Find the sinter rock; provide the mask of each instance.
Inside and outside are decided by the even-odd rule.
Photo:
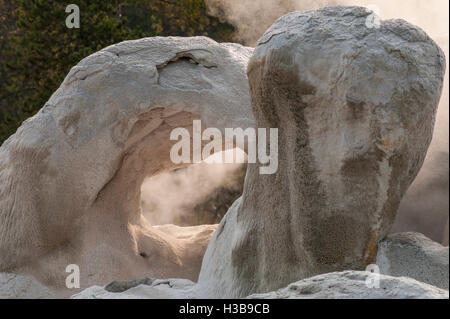
[[[255,294],[247,297],[251,299],[314,299],[449,299],[448,291],[405,277],[393,277],[385,275],[380,275],[378,285],[377,286],[372,273],[359,271],[344,271],[319,275],[296,282],[280,290],[262,294]]]
[[[199,278],[205,296],[226,297],[242,297],[252,293],[271,291],[303,278],[318,274],[349,269],[363,269],[375,261],[378,243],[386,236],[395,217],[400,200],[420,169],[432,137],[435,115],[443,84],[445,61],[443,52],[424,31],[402,20],[383,20],[379,28],[366,26],[366,21],[372,11],[359,7],[331,7],[313,11],[289,13],[278,20],[260,39],[249,62],[248,73],[256,128],[278,128],[279,169],[275,175],[260,175],[258,165],[249,164],[242,197],[233,204],[218,227],[206,251]]]
[[[141,214],[140,188],[144,178],[189,164],[175,164],[170,158],[170,150],[175,141],[169,140],[172,128],[185,128],[191,133],[194,119],[201,119],[203,126],[218,128],[224,134],[224,127],[253,127],[246,68],[252,49],[236,44],[220,44],[205,37],[180,38],[176,37],[157,37],[123,42],[106,48],[84,59],[70,71],[60,87],[38,113],[26,121],[0,148],[0,270],[31,274],[46,281],[52,287],[65,290],[66,265],[75,264],[80,266],[81,288],[116,280],[140,277],[168,278],[177,277],[197,279],[203,255],[215,226],[198,227],[196,231],[181,240],[148,224]]]
[[[449,246],[445,247],[438,243],[433,241],[419,233],[407,232],[409,233],[398,233],[390,235],[379,244],[376,263],[380,269],[381,273],[386,275],[410,277],[422,282],[444,289],[449,289]]]

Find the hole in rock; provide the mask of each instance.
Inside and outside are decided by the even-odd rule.
[[[184,227],[189,226],[218,224],[231,205],[242,194],[243,184],[247,165],[243,163],[213,163],[214,158],[223,158],[225,152],[233,152],[233,150],[224,151],[212,155],[202,162],[167,172],[145,179],[141,187],[141,207],[143,216],[154,226],[171,224]],[[235,155],[245,159],[245,153],[237,147]]]
[[[95,279],[95,283],[106,283],[112,279],[127,280],[131,278],[184,278],[197,281],[204,253],[218,223],[236,198],[241,196],[246,165],[242,163],[230,164],[208,164],[215,158],[219,157],[224,159],[226,152],[218,152],[231,146],[226,143],[226,137],[222,136],[222,147],[215,147],[210,150],[216,152],[198,164],[179,163],[171,158],[172,147],[182,139],[176,140],[169,138],[174,130],[180,128],[188,132],[183,140],[189,144],[190,161],[194,161],[194,129],[203,132],[208,126],[206,121],[196,124],[200,117],[192,113],[170,108],[155,108],[141,115],[128,134],[121,134],[121,127],[117,127],[115,138],[118,143],[123,143],[125,150],[113,178],[103,187],[96,199],[96,205],[102,208],[101,220],[86,221],[93,238],[115,248],[114,260],[119,260],[121,264],[114,268],[115,273],[108,273],[106,278]],[[202,138],[202,150],[213,138],[208,141]],[[100,264],[110,263],[108,255]],[[246,158],[245,152],[240,150],[235,152]],[[99,214],[90,214],[89,218],[95,219]],[[105,235],[99,236],[99,227]],[[112,220],[117,220],[116,224],[108,224]]]

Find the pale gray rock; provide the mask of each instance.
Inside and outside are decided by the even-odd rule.
[[[70,70],[60,87],[38,113],[24,122],[20,128],[0,147],[0,270],[31,274],[68,294],[73,294],[73,290],[65,290],[66,266],[73,263],[80,266],[81,288],[127,278],[146,277],[160,278],[179,277],[196,280],[204,252],[214,229],[209,226],[181,239],[154,228],[145,221],[140,210],[140,188],[144,178],[185,165],[173,163],[170,159],[170,150],[175,141],[169,139],[173,128],[183,127],[192,132],[192,119],[201,119],[204,127],[216,127],[224,133],[224,127],[253,127],[246,66],[253,49],[234,44],[220,44],[206,37],[179,38],[175,37],[157,37],[123,42],[106,48],[84,59]]]
[[[444,230],[443,237],[442,241],[443,245],[448,247],[449,245],[449,219],[448,219]]]
[[[139,280],[135,279],[127,281],[118,282],[114,282],[104,287],[96,286],[90,287],[71,297],[73,299],[191,299],[196,297],[195,288],[194,290],[195,284],[187,279],[172,279],[162,280],[156,279],[144,278]]]
[[[390,235],[379,244],[376,263],[382,274],[393,276],[401,276],[413,278],[419,281],[447,290],[449,289],[449,247],[445,247],[419,233],[407,232],[409,233],[399,233]]]
[[[247,67],[256,126],[260,128],[278,128],[279,168],[275,175],[260,175],[258,165],[249,164],[242,197],[235,202],[219,225],[206,251],[198,281],[205,296],[226,297],[242,297],[250,294],[275,290],[297,280],[318,274],[349,269],[363,270],[367,265],[375,262],[378,242],[386,236],[394,220],[400,200],[420,169],[432,137],[435,115],[443,84],[445,61],[443,52],[424,31],[402,20],[381,21],[379,28],[365,25],[372,12],[362,7],[331,7],[313,11],[289,13],[278,20],[260,39]]]
[[[50,299],[55,297],[49,289],[41,284],[33,278],[28,276],[19,275],[10,273],[0,273],[0,299]]]
[[[449,299],[448,291],[405,277],[393,277],[385,275],[380,275],[379,280],[379,287],[375,286],[371,286],[373,273],[358,271],[343,271],[318,275],[291,284],[285,288],[280,289],[276,291],[248,296],[249,299]]]
[[[105,290],[111,292],[122,292],[142,284],[143,285],[151,285],[154,281],[154,279],[150,278],[138,278],[136,279],[120,281],[114,281],[110,283],[104,287]]]
[[[324,274],[301,280],[279,290],[261,294],[255,294],[245,297],[251,299],[440,299],[449,298],[448,291],[436,287],[410,278],[379,275],[376,280],[373,273],[358,271],[344,271]],[[147,280],[143,283],[135,285],[139,280],[123,281],[121,285],[126,284],[130,288],[114,292],[110,291],[105,287],[93,286],[71,297],[74,299],[158,299],[162,298],[173,299],[194,299],[200,297],[198,286],[188,280],[178,279],[158,280]],[[212,296],[202,296],[207,299]]]

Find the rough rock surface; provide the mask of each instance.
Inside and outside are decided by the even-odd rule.
[[[238,297],[275,290],[297,280],[318,274],[349,269],[363,269],[375,260],[379,241],[385,237],[395,217],[399,202],[421,167],[431,140],[436,110],[442,89],[445,66],[444,54],[424,31],[402,20],[383,20],[379,28],[367,28],[366,19],[373,12],[361,7],[331,7],[313,11],[289,13],[278,20],[260,39],[247,67],[256,128],[278,127],[279,169],[275,175],[259,175],[258,165],[249,164],[242,197],[235,202],[219,225],[206,251],[199,278],[205,296]]]
[[[393,276],[401,276],[413,278],[419,281],[444,289],[449,289],[449,247],[445,247],[419,233],[410,233],[399,233],[390,235],[379,244],[377,258],[376,262],[382,274]]]
[[[449,245],[449,221],[448,219],[444,230],[443,237],[442,241],[443,245],[448,247]]]
[[[31,274],[53,287],[65,289],[65,269],[68,264],[80,265],[82,288],[111,281],[146,276],[159,278],[182,277],[196,280],[204,251],[213,229],[200,230],[198,236],[180,239],[153,228],[143,219],[140,210],[140,188],[144,178],[187,164],[174,164],[170,159],[170,148],[176,142],[169,139],[171,129],[182,126],[192,132],[192,119],[201,119],[204,126],[217,128],[223,131],[225,127],[249,127],[254,125],[245,70],[252,49],[235,44],[219,44],[205,37],[182,38],[172,37],[165,38],[157,37],[123,42],[106,48],[84,59],[70,71],[60,87],[38,113],[27,121],[0,147],[0,270]]]
[[[195,288],[194,290],[195,284],[187,279],[172,279],[162,280],[146,278],[117,282],[113,282],[104,287],[97,286],[93,286],[86,289],[77,294],[74,295],[70,298],[77,299],[191,299],[196,297]]]
[[[305,279],[291,284],[285,288],[272,292],[261,294],[254,294],[246,298],[253,299],[449,299],[448,291],[405,277],[393,277],[384,275],[380,275],[378,288],[374,287],[368,288],[366,281],[371,282],[371,273],[359,271],[344,271],[324,274]]]
[[[44,286],[31,277],[8,273],[0,273],[0,299],[47,299],[55,297],[48,288]]]
[[[435,299],[444,298],[449,298],[448,291],[405,277],[394,277],[380,274],[378,288],[369,285],[375,283],[371,273],[358,271],[344,271],[324,274],[309,278],[290,284],[285,288],[267,293],[250,295],[246,298],[257,299],[290,298],[295,299],[329,299],[338,298],[347,299],[351,298],[362,299],[406,299],[417,298],[424,299],[431,298]],[[148,298],[155,299],[161,298],[176,299],[188,299],[200,297],[195,284],[187,280],[180,279],[158,280],[144,278],[142,279],[111,283],[105,287],[93,286],[73,296],[74,299],[144,299]]]

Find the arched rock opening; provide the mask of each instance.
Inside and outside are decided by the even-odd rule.
[[[168,233],[149,226],[140,214],[140,187],[144,178],[180,166],[170,161],[170,149],[174,142],[169,139],[170,131],[177,126],[191,129],[193,118],[201,119],[204,126],[217,128],[223,132],[225,127],[252,127],[253,123],[245,69],[252,49],[235,44],[219,44],[205,37],[183,38],[161,38],[157,37],[123,42],[106,48],[86,58],[71,70],[60,87],[38,113],[27,121],[0,147],[0,270],[31,274],[47,285],[56,289],[65,289],[66,265],[75,264],[80,266],[81,288],[94,284],[103,284],[111,280],[145,276],[161,278],[174,277],[196,279],[205,245],[189,250],[193,243],[204,243],[213,230],[200,232],[187,241],[175,239]]]

